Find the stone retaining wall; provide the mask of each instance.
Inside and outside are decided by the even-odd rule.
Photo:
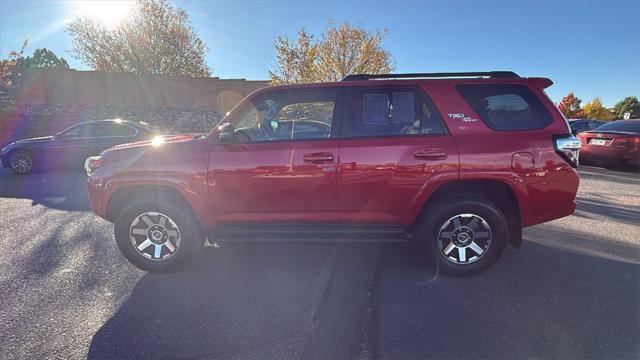
[[[118,118],[145,121],[166,130],[171,130],[181,132],[209,132],[224,114],[215,109],[186,109],[138,107],[126,107],[104,106],[86,107],[66,105],[45,105],[24,104],[9,106],[0,112],[0,146],[18,139],[55,134],[76,123],[89,120]]]
[[[250,81],[242,79],[195,78],[176,76],[156,76],[86,71],[19,70],[15,81],[19,86],[6,97],[0,100],[0,146],[17,139],[54,134],[78,122],[90,120],[118,118],[145,121],[164,129],[182,132],[209,132],[222,116],[248,94],[259,88],[268,86],[268,81]]]

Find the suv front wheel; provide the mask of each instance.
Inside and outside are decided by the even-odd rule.
[[[427,217],[418,228],[418,240],[420,248],[427,257],[435,262],[437,269],[443,273],[456,276],[467,276],[479,273],[485,270],[499,258],[506,243],[508,226],[507,221],[500,208],[484,197],[473,195],[466,195],[449,199],[425,213]]]
[[[156,201],[151,202],[137,202],[125,208],[116,219],[114,229],[117,244],[124,256],[134,265],[143,270],[151,272],[166,272],[178,270],[185,264],[187,259],[192,258],[198,250],[199,245],[204,246],[204,237],[194,217],[187,216],[190,212],[181,210],[167,203]]]

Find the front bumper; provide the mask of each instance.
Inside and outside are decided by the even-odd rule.
[[[106,219],[107,215],[107,200],[108,193],[105,188],[104,183],[102,179],[92,179],[90,176],[87,180],[87,192],[89,200],[90,205],[93,212],[101,218]]]
[[[9,167],[8,151],[3,151],[5,152],[0,152],[0,166],[7,167]]]

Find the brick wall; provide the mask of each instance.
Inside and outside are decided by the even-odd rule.
[[[187,132],[208,132],[217,121],[243,98],[254,90],[268,85],[268,81],[252,81],[241,79],[193,78],[178,76],[158,76],[81,71],[22,70],[16,80],[18,87],[10,94],[10,98],[0,100],[0,145],[19,138],[52,134],[80,121],[111,118],[122,118],[147,121],[163,128]]]

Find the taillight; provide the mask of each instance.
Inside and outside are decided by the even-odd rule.
[[[87,173],[87,175],[90,175],[101,166],[102,161],[102,157],[100,156],[93,156],[88,158],[87,158],[85,162],[85,169]]]
[[[573,167],[575,168],[578,166],[579,156],[579,151],[581,147],[581,140],[570,134],[554,136],[554,145],[555,151]]]

